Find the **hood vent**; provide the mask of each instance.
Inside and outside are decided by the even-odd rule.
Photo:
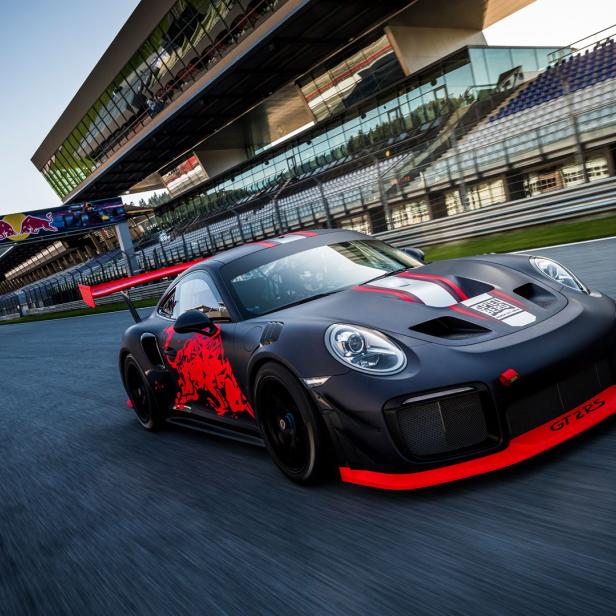
[[[514,288],[514,293],[543,308],[546,308],[556,301],[556,297],[544,288],[534,283],[527,283],[515,289]]]
[[[412,330],[427,335],[443,339],[452,340],[460,340],[477,337],[492,332],[489,329],[465,320],[454,317],[446,316],[421,323],[410,328]]]
[[[460,276],[456,276],[455,279],[468,297],[474,297],[491,291],[495,288],[493,286],[480,281]]]

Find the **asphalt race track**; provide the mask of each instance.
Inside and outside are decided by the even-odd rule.
[[[612,421],[535,460],[488,476],[417,492],[391,493],[338,484],[304,490],[289,483],[270,462],[264,450],[176,428],[154,436],[143,431],[127,409],[116,366],[119,336],[131,317],[125,312],[0,328],[0,614],[20,614],[248,614],[470,614],[616,614],[614,575],[616,563],[616,422]],[[538,251],[576,268],[583,280],[616,296],[616,239]]]

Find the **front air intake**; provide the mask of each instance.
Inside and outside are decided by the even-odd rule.
[[[537,375],[529,380],[517,391],[512,392],[513,398],[507,408],[506,413],[511,437],[516,437],[553,419],[562,414],[572,410],[598,394],[604,389],[614,384],[614,377],[608,358],[604,358],[584,366],[576,366],[552,381],[547,375]]]
[[[436,455],[468,448],[484,442],[488,437],[488,429],[479,394],[471,394],[417,404],[399,412],[398,417],[401,433],[411,454],[419,457]]]
[[[401,450],[412,459],[429,461],[461,456],[480,450],[489,450],[499,445],[501,429],[488,392],[483,386],[461,386],[447,390],[393,400],[385,406],[385,414],[390,431]]]

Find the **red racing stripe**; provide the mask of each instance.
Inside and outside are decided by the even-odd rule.
[[[497,295],[501,297],[522,308],[526,308],[525,304],[519,300],[516,299],[495,289],[494,289],[490,292],[494,295]]]
[[[488,320],[487,317],[481,315],[476,312],[471,312],[459,307],[460,306],[450,306],[450,310],[451,309],[457,312],[476,318],[480,320]]]
[[[446,278],[441,276],[422,274],[418,274],[404,271],[398,275],[409,278],[421,279],[426,280],[439,282],[445,285],[450,289],[454,291],[460,300],[464,300],[468,299],[468,297],[461,288],[451,281]]]
[[[257,241],[255,242],[250,242],[250,245],[262,245],[268,247],[274,247],[280,245],[279,243],[267,241]]]
[[[406,291],[400,291],[383,287],[371,286],[363,285],[360,285],[353,287],[353,290],[367,292],[379,293],[392,295],[397,297],[403,300],[408,302],[419,303],[423,303],[420,299],[411,293]]]
[[[297,231],[293,232],[289,232],[284,235],[302,235],[306,237],[311,237],[316,236],[319,234],[318,233],[311,231]]]
[[[616,412],[616,386],[615,384],[574,409],[511,440],[508,447],[501,451],[478,458],[439,468],[412,473],[394,474],[363,470],[356,470],[346,467],[339,468],[341,479],[345,482],[377,488],[393,490],[407,490],[427,487],[458,480],[504,468],[528,459],[552,448],[589,429],[612,415]]]

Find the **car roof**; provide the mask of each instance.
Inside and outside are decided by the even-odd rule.
[[[216,254],[186,271],[193,271],[198,269],[215,270],[251,255],[257,256],[257,254],[270,249],[280,247],[286,247],[284,254],[302,251],[314,246],[334,243],[338,241],[347,241],[351,239],[370,239],[370,236],[354,231],[342,229],[314,229],[289,232],[283,235],[241,245]]]

